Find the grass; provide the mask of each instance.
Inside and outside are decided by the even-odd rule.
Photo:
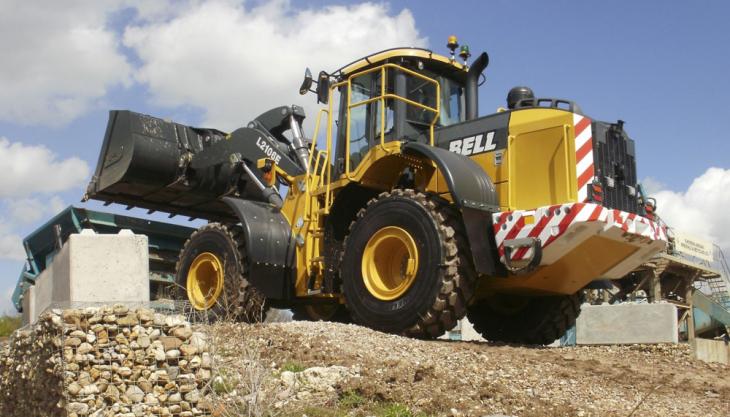
[[[5,315],[0,318],[0,337],[6,337],[10,336],[13,332],[22,326],[22,318],[19,316],[9,316]]]
[[[360,413],[365,412],[366,416],[387,417],[426,417],[426,414],[420,412],[415,413],[407,406],[403,404],[395,402],[387,402],[373,401],[369,400],[356,391],[345,391],[340,397],[337,404],[339,408],[345,411],[359,409]],[[343,415],[351,415],[348,413],[340,413]],[[309,414],[306,415],[313,417]]]
[[[416,417],[407,406],[399,403],[383,403],[378,406],[374,411],[375,415],[379,417]]]
[[[219,395],[231,393],[235,389],[238,384],[236,380],[231,376],[227,375],[226,372],[222,372],[214,378],[211,383],[211,387],[214,392]]]
[[[338,410],[326,407],[316,407],[310,406],[283,414],[281,417],[302,417],[304,414],[308,417],[339,417],[344,414],[338,411]]]
[[[302,364],[297,362],[290,361],[285,363],[284,363],[281,368],[281,372],[286,371],[295,372],[293,373],[301,372],[308,368]]]
[[[339,407],[336,408],[312,406],[299,409],[295,411],[288,411],[279,417],[301,417],[305,415],[308,417],[332,417],[357,416],[392,417],[428,417],[424,413],[414,413],[405,405],[398,403],[389,403],[369,402],[358,394],[354,393],[345,393],[338,403]],[[343,402],[345,398],[363,401],[356,406],[347,407]],[[354,414],[350,411],[361,405],[365,408],[358,409]]]
[[[356,391],[347,391],[341,395],[338,402],[339,406],[348,409],[356,408],[362,405],[366,402],[366,399]]]

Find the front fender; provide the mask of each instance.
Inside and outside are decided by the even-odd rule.
[[[286,219],[279,211],[269,204],[260,202],[231,197],[221,198],[234,212],[240,221],[244,234],[246,256],[249,264],[248,277],[249,281],[268,298],[278,300],[290,299],[293,295],[293,278],[296,271],[294,244],[290,226]]]
[[[492,276],[506,276],[506,271],[504,267],[499,261],[492,223],[492,214],[499,211],[499,201],[495,186],[485,171],[475,162],[467,157],[419,142],[410,142],[403,145],[402,150],[403,154],[419,156],[428,159],[434,162],[443,176],[455,205],[460,209],[466,232],[473,261],[477,272]]]

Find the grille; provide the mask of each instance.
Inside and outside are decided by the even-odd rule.
[[[595,174],[601,183],[603,191],[603,205],[606,207],[638,214],[640,210],[637,195],[637,186],[635,152],[635,142],[623,131],[623,120],[616,123],[610,123],[595,121],[593,125],[594,149],[594,160]]]

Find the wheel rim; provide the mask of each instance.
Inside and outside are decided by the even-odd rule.
[[[364,284],[372,296],[383,301],[389,301],[399,298],[408,291],[414,281],[418,267],[418,250],[415,242],[411,235],[404,229],[393,226],[389,226],[381,229],[370,238],[364,249],[362,261],[362,273]]]
[[[198,255],[192,262],[187,275],[186,287],[188,298],[194,308],[198,310],[207,310],[214,306],[218,299],[224,287],[224,273],[223,264],[217,256],[209,252],[205,252]]]

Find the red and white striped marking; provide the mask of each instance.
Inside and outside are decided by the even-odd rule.
[[[544,249],[564,234],[570,227],[580,223],[597,222],[605,223],[607,227],[617,227],[627,233],[633,234],[655,240],[667,240],[666,232],[664,228],[655,222],[635,214],[607,208],[597,204],[587,203],[572,203],[568,204],[549,206],[533,210],[497,213],[493,215],[494,233],[500,256],[504,259],[504,240],[530,237],[539,238]],[[524,258],[529,249],[522,248],[512,253],[512,260],[519,260]],[[532,216],[533,223],[527,225],[525,221],[527,216]]]
[[[593,149],[592,136],[591,120],[584,116],[574,113],[575,140],[576,160],[576,170],[578,190],[578,202],[584,202],[588,200],[588,185],[592,180],[595,174],[594,169]]]

